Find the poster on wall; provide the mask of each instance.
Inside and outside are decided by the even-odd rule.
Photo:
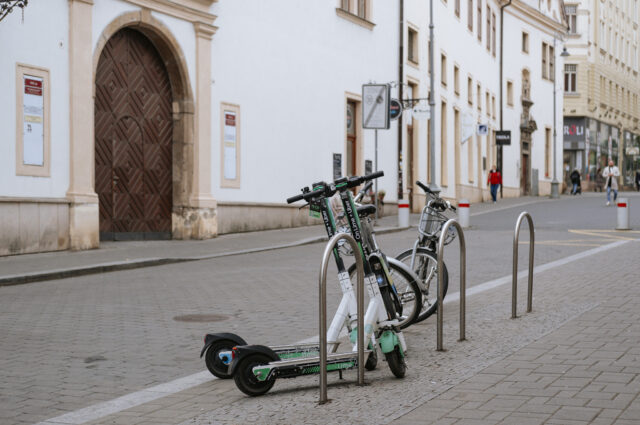
[[[43,78],[26,75],[22,78],[24,83],[23,106],[23,164],[27,165],[44,166],[44,95]]]
[[[236,162],[237,152],[237,148],[236,143],[237,139],[236,118],[236,113],[234,112],[225,110],[224,113],[224,179],[233,180],[237,178]]]

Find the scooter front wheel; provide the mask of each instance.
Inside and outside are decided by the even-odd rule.
[[[223,362],[219,357],[219,353],[222,351],[231,351],[234,346],[239,345],[235,342],[230,340],[219,340],[212,344],[207,350],[205,356],[205,363],[209,371],[215,376],[221,379],[229,379],[232,377],[228,372],[229,366],[224,364]]]
[[[233,377],[236,385],[240,391],[250,396],[257,396],[262,395],[269,391],[273,386],[275,382],[274,378],[268,379],[264,381],[260,381],[254,374],[252,369],[257,366],[268,364],[272,359],[266,355],[261,353],[254,353],[248,355],[241,359],[236,367],[235,372]]]
[[[404,378],[406,371],[406,364],[404,358],[400,352],[400,346],[395,346],[393,351],[384,354],[389,367],[395,377],[400,378]]]

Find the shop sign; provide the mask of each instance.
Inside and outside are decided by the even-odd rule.
[[[585,118],[564,118],[563,137],[564,142],[584,142],[586,133],[585,126]]]

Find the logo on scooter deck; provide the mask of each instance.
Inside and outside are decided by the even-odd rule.
[[[355,367],[356,365],[354,361],[345,362],[332,364],[327,364],[327,371],[343,370]],[[305,375],[306,374],[310,374],[319,373],[320,369],[320,366],[310,366],[302,370],[301,374]]]

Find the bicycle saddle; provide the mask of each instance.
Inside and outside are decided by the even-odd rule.
[[[376,211],[376,206],[372,204],[368,204],[366,205],[361,205],[356,207],[356,210],[359,217],[365,217],[369,215],[374,214]]]

